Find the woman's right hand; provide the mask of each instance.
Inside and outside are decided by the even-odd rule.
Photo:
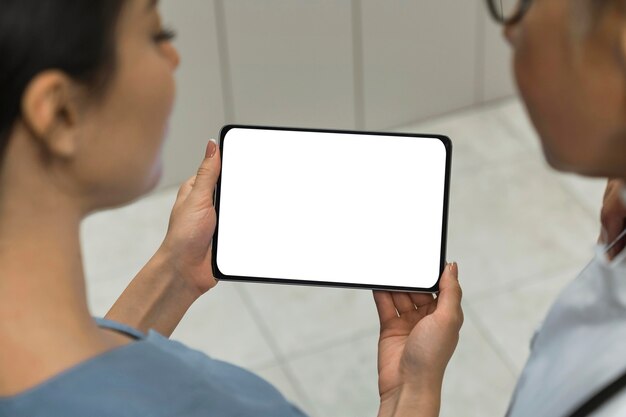
[[[440,291],[437,298],[427,294],[373,291],[381,325],[378,356],[379,390],[381,405],[379,416],[390,416],[413,415],[416,410],[420,410],[420,416],[438,416],[441,390],[445,369],[458,343],[460,329],[464,320],[461,305],[462,291],[458,281],[458,268],[456,264],[448,264],[445,269],[440,282]]]
[[[626,228],[626,207],[623,203],[620,197],[620,192],[626,185],[622,180],[613,179],[608,182],[604,197],[603,205],[601,215],[602,230],[599,242],[607,244],[613,243]],[[613,258],[623,250],[626,246],[626,238],[624,238],[614,246],[609,252],[609,258]]]

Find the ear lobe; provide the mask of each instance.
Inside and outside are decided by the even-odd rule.
[[[61,71],[50,70],[37,75],[29,84],[23,96],[22,105],[22,119],[31,132],[34,138],[51,154],[65,159],[70,158],[76,153],[78,146],[78,119],[77,106],[73,102],[71,92],[75,83]]]

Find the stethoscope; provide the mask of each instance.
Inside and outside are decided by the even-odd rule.
[[[626,370],[621,375],[595,393],[577,408],[573,413],[569,414],[569,417],[586,417],[598,409],[626,387]],[[616,240],[612,244],[604,247],[604,254],[614,247],[622,238],[626,237],[626,230],[624,230]]]

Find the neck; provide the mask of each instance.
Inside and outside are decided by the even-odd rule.
[[[90,315],[87,303],[80,247],[80,223],[83,215],[77,202],[47,184],[44,176],[22,171],[19,175],[3,175],[0,182],[0,368],[0,396],[16,394],[38,384],[61,371],[107,349],[106,343]]]
[[[80,225],[83,215],[80,202],[62,187],[58,172],[50,168],[41,154],[40,147],[21,129],[15,128],[18,132],[9,142],[2,166],[0,183],[0,338],[8,332],[19,330],[21,334],[35,329],[39,332],[51,331],[60,332],[67,328],[58,325],[68,325],[67,329],[74,329],[78,323],[83,323],[90,319],[88,312],[80,247]]]
[[[8,319],[0,321],[0,331],[5,330],[9,327],[19,326],[22,330],[40,328],[43,323],[77,321],[83,320],[89,316],[86,300],[79,236],[80,218],[71,208],[58,204],[36,206],[17,201],[8,196],[2,200],[6,202],[0,209],[0,282],[0,317]]]

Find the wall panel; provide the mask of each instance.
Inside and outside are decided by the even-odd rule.
[[[177,102],[172,116],[170,129],[164,151],[165,170],[160,187],[166,187],[180,183],[195,173],[203,157],[206,144],[209,138],[218,136],[220,129],[224,123],[224,110],[214,4],[214,0],[162,0],[160,7],[165,25],[170,25],[179,33],[175,43],[181,55],[181,64],[176,74],[177,86]]]
[[[233,120],[240,123],[322,127],[353,128],[355,123],[354,108],[354,93],[350,2],[345,0],[223,0],[233,99]]]
[[[443,0],[362,0],[363,67],[366,128],[378,129],[396,126],[474,104],[475,98],[477,29],[475,1]]]
[[[512,69],[512,55],[510,46],[507,44],[503,36],[502,27],[494,22],[486,11],[480,14],[479,19],[482,19],[483,30],[484,64],[482,75],[483,100],[488,101],[513,95],[516,91]]]

